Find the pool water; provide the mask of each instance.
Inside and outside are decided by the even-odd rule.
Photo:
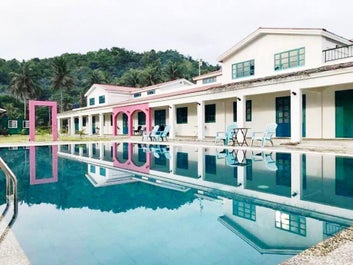
[[[353,158],[340,156],[292,153],[264,153],[248,150],[197,147],[184,145],[145,145],[130,143],[91,143],[55,146],[0,148],[0,155],[18,177],[18,212],[12,230],[32,264],[279,264],[297,253],[333,235],[339,231],[353,224],[353,182],[352,178]],[[0,211],[6,208],[6,182],[3,173],[0,177]],[[12,211],[8,211],[5,219],[9,220]]]

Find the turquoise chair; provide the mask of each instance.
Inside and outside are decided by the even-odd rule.
[[[157,132],[159,133],[154,136],[156,141],[165,141],[163,140],[167,141],[167,139],[170,129],[170,125],[166,125],[163,131]]]
[[[223,142],[224,145],[228,145],[230,141],[233,141],[234,143],[234,132],[237,127],[237,123],[233,123],[229,125],[228,125],[225,132],[216,132],[215,144],[217,144],[221,142]]]
[[[144,131],[143,135],[142,136],[142,141],[147,140],[153,140],[154,138],[157,134],[159,129],[159,125],[155,125],[152,130],[151,132]]]
[[[251,142],[251,146],[253,146],[253,142],[256,141],[260,141],[261,143],[261,147],[264,147],[266,141],[269,141],[273,147],[273,144],[272,139],[276,132],[277,124],[275,123],[271,123],[266,125],[266,128],[264,132],[253,132]]]

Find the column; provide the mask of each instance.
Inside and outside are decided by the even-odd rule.
[[[170,107],[169,105],[169,123],[170,125],[169,138],[173,139],[174,137],[175,139],[175,123],[176,125],[175,118],[176,118],[175,115],[175,105],[171,105]]]
[[[237,103],[237,126],[240,127],[245,127],[246,109],[246,97],[244,96],[238,96]]]
[[[88,115],[87,130],[87,134],[91,136],[93,134],[92,131],[92,124],[93,126],[92,121],[92,115],[90,114]]]
[[[241,189],[245,189],[246,183],[246,177],[247,173],[246,166],[238,166],[237,169],[237,181],[236,186],[240,188]]]
[[[57,119],[57,130],[59,135],[61,135],[62,125],[62,119],[58,118]]]
[[[203,180],[204,178],[204,168],[205,152],[205,148],[203,147],[198,147],[197,151],[198,153],[198,177]]]
[[[83,129],[83,118],[81,114],[79,117],[79,126],[78,127],[80,131]]]
[[[200,101],[202,102],[197,102],[197,132],[198,140],[203,140],[204,138],[205,132],[204,134],[205,114],[205,106],[204,101]]]
[[[291,197],[296,200],[300,200],[302,192],[302,154],[298,153],[292,153],[291,156]]]
[[[296,143],[297,143],[301,142],[302,138],[302,93],[300,89],[293,89],[295,90],[291,90],[291,96],[290,94],[291,100],[291,142]]]
[[[74,120],[75,122],[75,117],[73,116],[71,117],[70,118],[70,133],[72,136],[75,135],[75,124]]]
[[[99,115],[99,135],[102,136],[104,135],[104,115],[105,114],[101,113]]]

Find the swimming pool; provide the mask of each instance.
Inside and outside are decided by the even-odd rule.
[[[353,158],[340,156],[294,153],[265,152],[184,145],[145,145],[133,143],[101,143],[96,143],[33,147],[1,148],[0,155],[18,177],[18,213],[12,229],[25,253],[33,264],[278,264],[299,252],[331,236],[353,223],[353,181],[351,173],[353,166]],[[0,175],[0,206],[2,211],[6,206],[5,194],[6,190],[5,177]]]

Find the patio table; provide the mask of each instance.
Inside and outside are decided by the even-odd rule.
[[[234,134],[233,143],[233,147],[236,144],[240,146],[243,146],[245,144],[247,147],[248,145],[246,138],[248,131],[251,128],[245,127],[238,127],[234,129]]]

